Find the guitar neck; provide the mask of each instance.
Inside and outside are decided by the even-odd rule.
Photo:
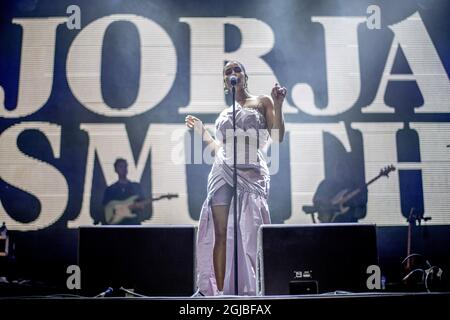
[[[360,187],[351,192],[343,199],[343,203],[350,200],[354,197],[360,193],[362,188]],[[380,174],[378,175],[366,183],[364,185],[365,189],[366,188],[371,184],[377,180],[382,176]]]
[[[371,184],[380,178],[381,176],[379,173],[377,176],[373,178],[365,184],[365,187],[369,186]]]
[[[150,198],[139,201],[138,200],[135,204],[136,206],[136,204],[145,206],[150,204],[154,201],[155,201],[168,197],[164,195],[159,197],[154,198]]]

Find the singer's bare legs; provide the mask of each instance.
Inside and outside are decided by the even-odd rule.
[[[227,225],[229,210],[229,206],[223,205],[218,206],[212,206],[212,212],[214,224],[215,236],[215,240],[213,252],[213,262],[216,279],[217,287],[219,291],[223,291],[225,273],[226,263],[226,249],[227,229]]]

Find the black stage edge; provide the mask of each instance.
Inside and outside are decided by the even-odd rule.
[[[200,297],[194,298],[176,297],[166,298],[162,297],[146,298],[135,297],[129,298],[102,298],[48,297],[32,297],[0,298],[0,310],[5,314],[12,314],[16,316],[30,312],[34,315],[44,315],[48,318],[55,314],[59,319],[65,315],[78,316],[85,315],[117,318],[126,315],[141,315],[147,318],[176,319],[283,319],[317,318],[322,315],[340,317],[364,319],[376,316],[385,317],[389,314],[400,313],[402,317],[423,314],[430,316],[436,316],[447,310],[450,299],[450,293],[388,293],[336,294],[290,296],[282,296],[248,297],[226,296],[219,298],[210,298]]]

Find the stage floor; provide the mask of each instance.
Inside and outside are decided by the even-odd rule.
[[[447,312],[450,299],[450,292],[432,293],[397,293],[379,292],[375,293],[345,293],[287,296],[232,296],[210,297],[108,297],[90,298],[67,295],[8,297],[0,298],[0,309],[12,311],[15,315],[31,311],[35,314],[46,315],[53,310],[60,310],[60,317],[66,312],[72,316],[83,315],[88,309],[91,316],[102,316],[107,315],[117,316],[131,313],[135,314],[156,315],[164,320],[172,319],[291,319],[299,317],[329,315],[361,318],[377,316],[385,316],[394,310],[398,310],[402,315],[415,316],[419,313],[439,315],[437,312]]]

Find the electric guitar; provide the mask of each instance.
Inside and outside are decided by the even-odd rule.
[[[168,194],[153,198],[146,199],[139,201],[135,201],[138,199],[138,195],[132,196],[124,200],[112,200],[106,204],[104,212],[105,216],[105,220],[107,224],[120,224],[124,219],[129,218],[134,218],[139,215],[131,211],[138,209],[143,209],[154,201],[160,200],[165,198],[170,199],[178,197],[178,194]]]
[[[314,213],[318,212],[319,216],[319,220],[322,222],[335,222],[336,218],[347,213],[351,207],[345,204],[352,199],[357,195],[365,188],[383,176],[389,177],[389,173],[396,170],[395,166],[391,165],[380,170],[379,174],[366,183],[363,188],[358,188],[352,191],[350,191],[347,189],[342,190],[335,195],[330,201],[330,203],[324,206],[303,206],[303,211],[308,214],[312,214],[314,224],[315,222]]]

